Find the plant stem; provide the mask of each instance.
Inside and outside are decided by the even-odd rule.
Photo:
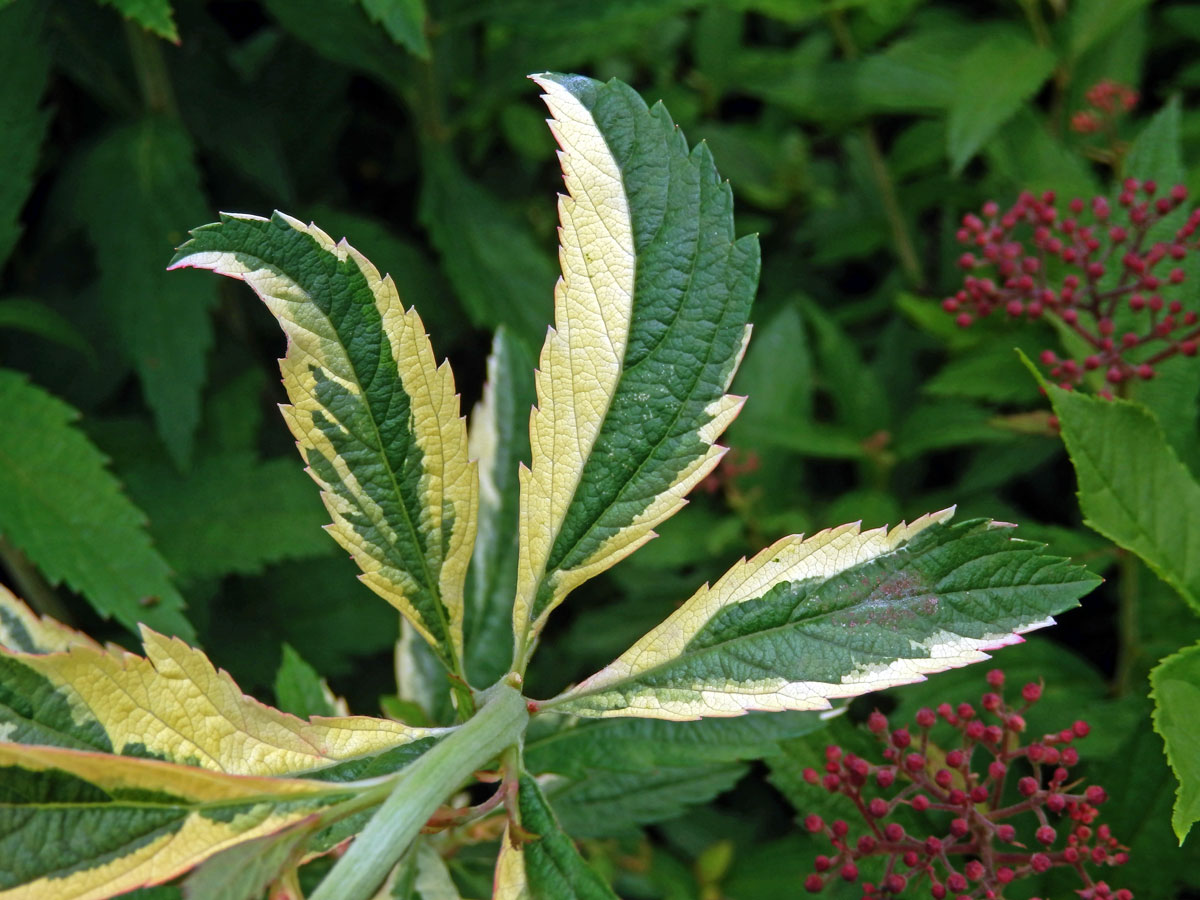
[[[502,681],[481,694],[482,705],[476,715],[413,763],[397,781],[390,794],[362,832],[313,893],[310,900],[369,900],[427,821],[450,794],[476,770],[520,739],[528,719],[525,699],[516,689]]]
[[[860,135],[864,143],[869,164],[892,235],[893,246],[901,266],[910,284],[918,289],[924,288],[925,281],[916,249],[905,220],[888,166],[874,129],[870,122],[866,120],[860,128]],[[845,59],[852,60],[858,58],[858,49],[840,11],[834,11],[829,15],[830,26]]]
[[[9,572],[23,598],[35,612],[52,617],[62,623],[69,625],[73,623],[73,617],[55,591],[20,549],[14,546],[5,539],[0,536],[0,562]]]
[[[1119,556],[1118,571],[1118,639],[1117,658],[1112,687],[1113,694],[1119,697],[1128,694],[1131,688],[1135,663],[1140,655],[1139,612],[1139,583],[1140,571],[1137,557],[1127,551],[1122,551]]]
[[[131,22],[126,22],[125,28],[127,41],[146,109],[151,112],[174,117],[177,112],[174,96],[158,37]]]

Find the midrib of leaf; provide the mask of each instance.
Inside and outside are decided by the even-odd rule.
[[[379,428],[375,410],[358,369],[356,360],[342,341],[341,333],[335,325],[333,330],[337,338],[337,345],[342,351],[350,366],[367,410],[375,440],[371,447],[377,448],[378,454],[387,471],[393,494],[400,499],[399,505],[403,512],[404,522],[413,541],[414,546],[425,551],[420,553],[421,567],[426,584],[435,600],[436,614],[448,640],[451,632],[438,581],[434,579],[428,564],[427,549],[414,523],[390,460],[384,450],[384,443]],[[282,267],[245,251],[236,251],[235,256],[254,262],[257,268],[277,271],[298,287],[303,283]],[[375,515],[373,510],[371,520],[383,535],[392,530],[392,524],[382,515]],[[385,340],[386,349],[397,379],[401,379],[389,340]],[[337,425],[364,444],[369,443],[339,420]],[[454,658],[455,674],[461,676],[462,661]],[[337,259],[335,251],[319,248],[320,252],[333,254]],[[354,269],[362,275],[357,263],[351,259]],[[405,426],[412,434],[411,423],[412,414],[410,409],[410,422]],[[423,377],[422,381],[428,393],[428,380]],[[297,323],[289,319],[289,327],[296,327]],[[437,440],[441,448],[441,434],[437,431]],[[332,322],[331,313],[321,313]],[[338,259],[340,265],[347,261]],[[304,294],[312,299],[307,290]],[[379,504],[371,503],[376,509]],[[414,438],[413,445],[418,446]]]
[[[551,571],[558,571],[575,550],[595,531],[604,515],[615,506],[626,489],[647,467],[656,457],[657,450],[672,438],[674,430],[695,392],[697,384],[712,356],[713,344],[709,342],[703,365],[696,367],[696,376],[690,381],[687,399],[677,404],[661,439],[654,444],[615,495],[593,518],[591,523],[570,546],[558,554],[558,562],[547,566],[548,571],[538,583],[538,591]],[[605,416],[621,389],[627,374],[637,371],[642,365],[651,361],[655,349],[663,344],[677,327],[681,315],[691,297],[698,254],[694,254],[685,295],[679,304],[668,327],[663,330],[663,334],[633,367],[626,369],[623,364],[617,387],[609,398],[605,411]],[[580,477],[576,483],[572,496],[572,503],[582,481],[582,467]],[[634,284],[636,285],[637,258],[634,262]],[[726,305],[722,320],[727,319],[729,306]],[[635,307],[632,318],[637,315],[635,298],[634,303]],[[602,432],[602,428],[596,432],[598,440]],[[565,521],[565,517],[556,533],[556,537]],[[662,229],[661,223],[657,235]]]

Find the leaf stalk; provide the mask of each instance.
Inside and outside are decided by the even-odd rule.
[[[311,896],[310,900],[369,900],[425,824],[449,795],[475,771],[519,740],[528,721],[525,698],[515,689],[502,681],[480,694],[481,705],[477,714],[417,760],[396,782],[389,795],[364,829]]]

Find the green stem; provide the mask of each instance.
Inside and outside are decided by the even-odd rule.
[[[1132,686],[1134,668],[1141,651],[1139,623],[1139,587],[1140,569],[1137,556],[1124,550],[1119,556],[1118,571],[1118,641],[1117,658],[1112,687],[1113,694],[1119,697],[1128,694]]]
[[[369,900],[425,824],[446,798],[475,771],[519,740],[528,721],[526,701],[519,691],[502,681],[481,694],[482,705],[476,715],[413,763],[397,781],[390,794],[364,829],[311,896],[309,900]]]
[[[917,289],[924,289],[925,281],[918,255],[901,207],[892,177],[873,126],[868,120],[860,128],[860,135],[864,143],[869,164],[891,232],[894,251],[909,283]],[[831,28],[844,57],[849,60],[858,59],[858,49],[841,12],[835,11],[828,16]]]
[[[9,572],[22,599],[36,612],[49,616],[64,624],[73,624],[73,617],[56,592],[20,549],[11,544],[4,538],[0,536],[0,562]]]
[[[144,29],[130,22],[126,22],[126,37],[145,107],[151,112],[174,117],[177,112],[174,96],[161,47],[161,40]]]

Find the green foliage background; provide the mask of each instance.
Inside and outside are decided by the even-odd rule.
[[[1123,143],[1152,128],[1124,164],[1200,193],[1199,12],[1194,4],[1137,0],[1024,0],[982,8],[941,0],[557,0],[261,0],[6,0],[0,7],[0,577],[35,606],[99,637],[129,643],[137,619],[197,642],[247,688],[270,700],[277,670],[311,664],[356,711],[374,713],[393,691],[394,612],[354,581],[355,568],[319,528],[328,520],[272,407],[283,399],[274,360],[283,350],[274,321],[236,285],[164,267],[186,230],[226,210],[264,214],[277,207],[346,237],[394,279],[456,371],[466,410],[479,396],[492,329],[504,323],[534,358],[551,315],[558,175],[551,138],[526,73],[555,69],[625,79],[651,101],[662,98],[691,140],[705,139],[736,194],[739,229],[761,233],[764,265],[754,340],[734,390],[752,398],[727,436],[744,473],[726,473],[628,563],[590,584],[554,622],[531,676],[531,695],[547,694],[603,665],[677,605],[695,585],[779,536],[859,520],[872,527],[958,503],[961,515],[1007,519],[1110,579],[1051,633],[1000,654],[1011,678],[1047,679],[1048,729],[1086,709],[1094,730],[1083,755],[1115,801],[1106,820],[1132,849],[1132,864],[1111,879],[1151,898],[1196,896],[1195,835],[1181,851],[1169,825],[1175,784],[1149,723],[1148,672],[1158,659],[1200,638],[1200,623],[1170,586],[1082,523],[1071,463],[1041,417],[1048,406],[1014,352],[1057,346],[1052,330],[991,321],[961,332],[935,302],[958,286],[956,222],[988,198],[1007,204],[1021,188],[1081,197],[1104,192],[1117,172],[1093,159],[1096,141],[1067,127],[1087,88],[1104,77],[1136,87],[1142,106],[1119,126]],[[716,725],[694,736],[716,742],[710,764],[675,769],[666,753],[654,784],[606,769],[554,803],[625,897],[753,900],[793,895],[818,849],[792,818],[822,802],[797,775],[828,734],[771,744],[768,764],[743,762],[756,753],[720,744]],[[1185,466],[1195,466],[1200,364],[1179,358],[1140,393]],[[924,702],[975,698],[983,673],[968,669],[870,701],[911,711]],[[483,896],[491,875],[467,847],[451,866],[466,896]],[[630,744],[651,739],[646,723],[628,728]]]

